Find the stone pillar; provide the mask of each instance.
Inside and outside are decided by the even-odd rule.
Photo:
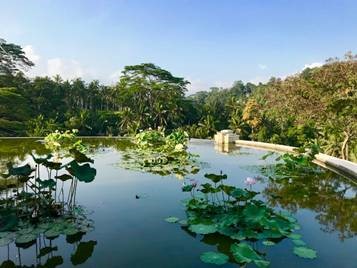
[[[235,134],[234,134],[232,130],[223,130],[219,132],[217,132],[214,136],[215,143],[220,144],[228,144],[233,143],[240,138],[239,137],[239,136]]]

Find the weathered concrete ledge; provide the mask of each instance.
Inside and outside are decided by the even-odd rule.
[[[315,163],[326,168],[330,169],[335,172],[343,175],[357,179],[357,164],[346,160],[341,159],[331,156],[324,154],[320,153],[315,156]],[[241,140],[236,140],[235,142],[237,146],[248,147],[263,149],[271,151],[282,152],[286,152],[293,153],[296,147],[260,142]]]

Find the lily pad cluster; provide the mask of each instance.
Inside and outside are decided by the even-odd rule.
[[[249,263],[253,263],[259,267],[268,267],[270,263],[266,258],[265,254],[254,247],[257,243],[263,247],[270,247],[287,238],[292,240],[294,247],[293,252],[298,256],[304,258],[316,258],[316,252],[312,249],[307,247],[305,242],[301,240],[301,235],[295,232],[301,228],[295,218],[286,212],[278,212],[269,207],[262,201],[255,197],[260,193],[250,190],[240,188],[223,183],[228,177],[224,174],[206,174],[204,177],[210,181],[199,185],[195,182],[183,185],[182,190],[191,193],[191,198],[185,201],[187,218],[183,227],[192,233],[199,235],[210,235],[214,234],[226,237],[227,240],[231,241],[230,249],[226,254],[214,252],[207,252],[201,255],[201,260],[208,263],[223,264],[229,261],[235,262],[243,265]],[[171,217],[166,220],[171,223],[181,222],[178,218]],[[195,194],[195,192],[200,192],[200,194]]]
[[[42,236],[48,239],[54,239],[60,236],[60,235],[71,236],[88,233],[94,229],[94,223],[92,220],[88,219],[86,214],[81,207],[76,207],[71,215],[66,215],[62,217],[54,218],[43,218],[40,222],[34,223],[24,220],[20,220],[17,225],[10,231],[6,231],[0,232],[0,247],[5,246],[13,242],[15,242],[17,246],[22,247],[28,247],[35,243],[37,238]]]
[[[0,203],[0,232],[16,232],[16,242],[25,242],[34,238],[40,231],[37,227],[40,224],[46,224],[53,220],[60,221],[63,226],[58,224],[44,230],[45,236],[55,236],[63,233],[68,234],[86,230],[80,230],[74,225],[69,225],[69,219],[73,220],[77,208],[76,203],[76,195],[78,182],[88,183],[94,180],[96,173],[96,169],[90,166],[94,161],[78,150],[75,144],[67,148],[65,157],[61,157],[59,153],[53,152],[44,156],[38,156],[31,154],[33,161],[19,166],[8,163],[8,169],[7,173],[1,175],[1,179],[6,185],[8,180],[16,180],[17,183],[15,188],[8,188],[1,194]],[[23,230],[25,226],[34,226],[23,231]],[[24,232],[22,236],[18,236],[18,232]],[[7,239],[8,235],[0,238]]]
[[[135,146],[129,150],[124,151],[121,166],[130,169],[148,172],[161,175],[163,176],[173,174],[177,175],[180,178],[188,174],[196,174],[199,170],[199,165],[197,162],[197,156],[187,151],[187,145],[189,138],[187,133],[183,131],[176,131],[166,136],[162,129],[156,130],[146,130],[141,132],[135,136],[134,141]]]
[[[53,219],[49,218],[35,224],[27,222],[22,222],[18,225],[16,230],[11,232],[0,232],[0,246],[8,246],[11,242],[18,248],[16,261],[9,258],[1,263],[0,267],[30,267],[26,266],[21,263],[21,256],[22,250],[33,246],[35,255],[32,260],[35,266],[31,267],[56,267],[63,264],[64,261],[62,256],[57,255],[59,246],[55,245],[58,237],[62,236],[66,237],[65,241],[70,244],[73,244],[73,251],[70,260],[73,265],[81,264],[87,261],[91,256],[97,242],[92,240],[88,241],[82,241],[84,235],[94,229],[94,222],[88,218],[88,211],[81,207],[77,206],[72,215]],[[19,261],[19,265],[15,264]]]

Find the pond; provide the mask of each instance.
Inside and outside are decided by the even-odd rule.
[[[189,198],[189,193],[182,192],[182,177],[173,175],[163,176],[123,168],[121,162],[123,153],[129,145],[127,140],[111,138],[87,138],[83,141],[93,147],[89,156],[94,159],[94,165],[97,171],[94,182],[79,184],[76,195],[76,203],[86,211],[86,216],[93,225],[93,229],[79,237],[58,236],[54,239],[41,238],[27,248],[17,247],[15,242],[0,248],[0,263],[10,260],[17,265],[47,267],[79,265],[85,267],[214,267],[204,263],[200,260],[201,253],[209,251],[216,251],[228,254],[229,246],[223,237],[214,234],[198,235],[177,224],[167,223],[167,217],[187,218],[182,200]],[[205,173],[228,174],[227,183],[243,188],[247,187],[245,181],[247,177],[259,178],[257,183],[251,186],[252,190],[261,192],[258,198],[266,201],[269,206],[279,210],[286,210],[294,216],[301,227],[297,232],[302,235],[304,241],[317,252],[317,258],[313,259],[300,258],[293,253],[293,243],[288,239],[283,239],[273,247],[265,246],[258,241],[255,245],[270,262],[270,267],[357,267],[357,183],[327,171],[312,177],[307,176],[278,182],[269,180],[262,168],[274,165],[276,155],[272,155],[263,160],[266,151],[246,148],[216,149],[211,141],[199,140],[190,140],[189,150],[198,155],[201,168],[197,174],[186,175],[203,183]],[[0,173],[5,173],[7,162],[26,163],[31,161],[30,152],[42,155],[47,153],[43,144],[33,139],[0,139]],[[38,257],[42,247],[52,248],[51,252]],[[220,267],[238,267],[236,263],[230,262]],[[251,263],[246,267],[256,267]]]

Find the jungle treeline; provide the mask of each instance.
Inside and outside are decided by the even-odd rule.
[[[96,80],[87,82],[80,78],[69,81],[58,76],[29,78],[24,74],[24,70],[32,67],[33,63],[28,59],[20,46],[1,40],[0,58],[0,136],[44,136],[56,130],[78,129],[80,135],[130,135],[145,129],[162,127],[168,132],[180,128],[186,130],[192,138],[211,138],[216,131],[229,128],[235,131],[243,139],[262,141],[297,146],[302,146],[308,143],[317,143],[325,153],[357,162],[357,56],[347,52],[343,59],[329,58],[322,67],[308,68],[284,79],[272,78],[266,83],[254,84],[237,81],[229,88],[212,88],[208,91],[200,91],[192,95],[187,96],[188,81],[169,72],[151,63],[145,63],[125,67],[116,84],[111,86],[105,85]]]

